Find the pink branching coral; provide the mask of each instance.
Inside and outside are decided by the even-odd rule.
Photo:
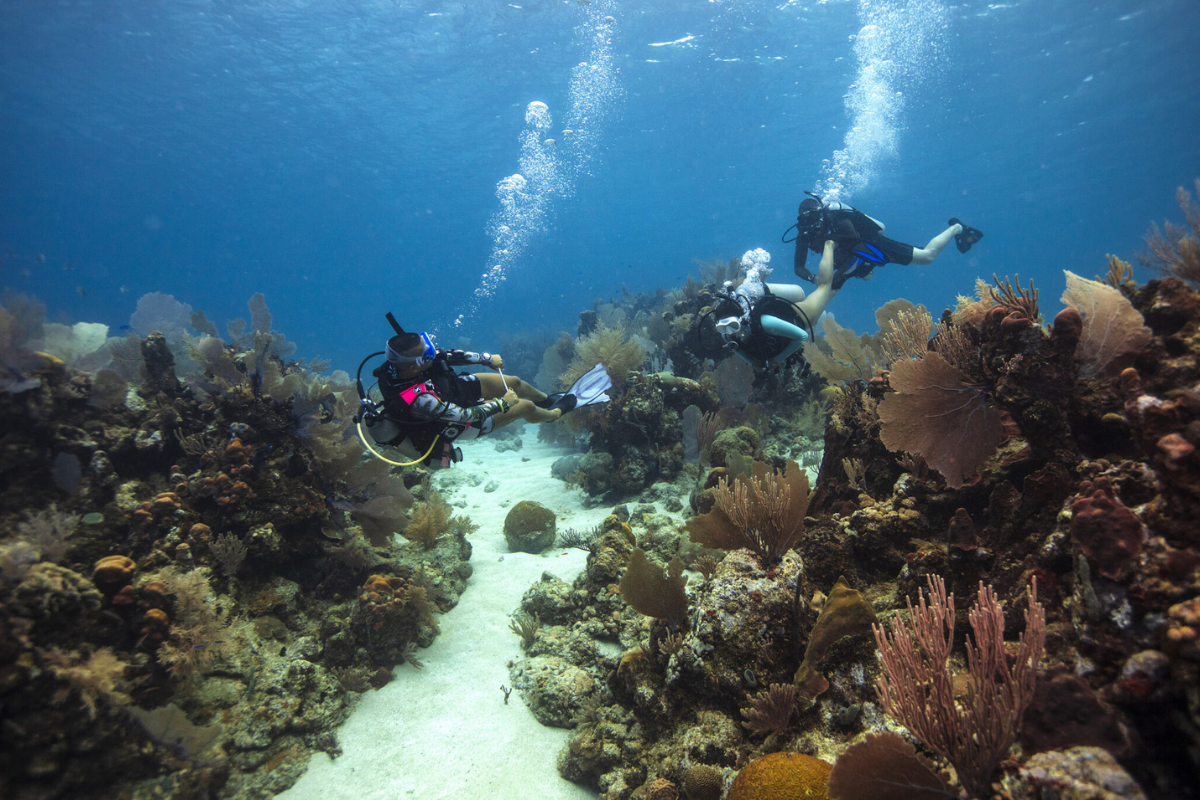
[[[1033,697],[1038,665],[1045,639],[1045,613],[1036,599],[1036,584],[1027,589],[1026,627],[1011,667],[1004,651],[1004,613],[992,589],[980,583],[977,599],[968,617],[975,637],[965,645],[970,679],[965,696],[957,699],[949,663],[954,631],[954,597],[946,594],[944,581],[938,576],[929,576],[928,602],[923,594],[916,609],[908,602],[910,624],[894,620],[890,633],[881,625],[873,629],[884,668],[876,687],[884,710],[955,767],[959,782],[972,796],[987,796],[992,774],[1015,740],[1023,713]]]

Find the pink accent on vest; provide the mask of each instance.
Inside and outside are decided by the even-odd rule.
[[[400,394],[400,398],[407,404],[411,406],[419,395],[429,393],[431,390],[428,384],[420,383],[422,384],[415,384],[407,389],[403,390]]]

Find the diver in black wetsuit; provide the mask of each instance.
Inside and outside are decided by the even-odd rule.
[[[821,254],[825,241],[832,240],[837,244],[834,266],[833,289],[837,290],[850,277],[867,278],[875,267],[888,263],[926,265],[931,264],[953,237],[960,252],[965,253],[984,236],[982,232],[951,218],[947,229],[937,235],[923,248],[893,240],[883,235],[885,228],[883,223],[848,205],[835,201],[827,202],[807,191],[811,196],[800,203],[797,223],[786,231],[783,241],[796,243],[794,270],[798,277],[811,282],[816,279],[806,267],[808,250]],[[798,231],[794,240],[786,238],[793,228]]]

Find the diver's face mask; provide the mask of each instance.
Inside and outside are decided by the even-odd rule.
[[[741,338],[742,328],[742,323],[739,317],[731,316],[719,320],[715,325],[716,330],[727,340],[736,339]]]
[[[420,368],[432,363],[436,355],[436,348],[430,335],[424,331],[419,334],[424,346],[423,352],[416,356],[404,355],[393,350],[389,344],[386,354],[388,361],[404,367],[415,368]]]

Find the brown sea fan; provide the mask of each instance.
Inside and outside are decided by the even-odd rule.
[[[941,472],[949,486],[957,489],[993,454],[1003,439],[1003,430],[999,411],[993,406],[982,388],[967,384],[963,374],[938,354],[931,352],[923,358],[897,362],[889,377],[889,383],[896,392],[887,394],[879,405],[879,416],[882,422],[880,435],[884,445],[894,452],[908,452],[922,455],[929,465]]]

